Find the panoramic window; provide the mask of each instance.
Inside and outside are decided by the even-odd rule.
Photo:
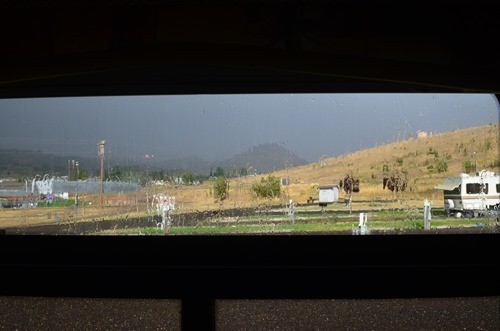
[[[357,235],[463,231],[474,233],[498,231],[500,198],[499,105],[496,96],[489,94],[248,94],[244,95],[192,95],[2,99],[0,105],[0,229],[7,234],[144,235],[303,234]],[[460,186],[470,192],[483,194],[475,201],[461,196]],[[496,187],[496,192],[488,191],[488,187]]]

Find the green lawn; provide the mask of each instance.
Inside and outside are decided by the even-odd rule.
[[[169,233],[171,235],[190,235],[219,234],[269,234],[290,233],[294,234],[323,233],[343,231],[349,232],[358,227],[358,215],[354,214],[349,219],[327,218],[323,215],[323,220],[318,220],[318,215],[296,217],[293,225],[288,218],[281,216],[280,220],[273,216],[259,215],[261,223],[250,222],[249,218],[232,224],[225,223],[217,225],[204,223],[200,223],[196,226],[172,226]],[[370,231],[383,231],[413,229],[424,229],[422,217],[410,218],[403,212],[397,212],[394,214],[388,214],[384,212],[378,213],[369,213],[367,225]],[[445,218],[442,216],[431,219],[431,228],[450,227],[454,228],[467,227],[482,225],[488,225],[489,221],[482,219],[467,219]],[[116,229],[112,231],[105,231],[95,234],[106,235],[112,234],[121,235],[164,235],[165,231],[160,229],[149,227],[151,228],[140,228]],[[251,218],[255,221],[254,217]]]

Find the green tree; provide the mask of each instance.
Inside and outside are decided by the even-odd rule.
[[[150,176],[151,180],[163,180],[164,178],[164,174],[162,169],[158,170],[160,171],[155,171],[151,172]]]
[[[475,167],[473,162],[469,160],[467,160],[463,163],[463,167],[466,173],[469,173],[474,170]]]
[[[122,178],[123,173],[121,168],[118,164],[111,169],[111,171],[110,176],[111,180],[121,180]]]
[[[214,196],[217,200],[222,201],[226,199],[229,195],[229,182],[223,177],[218,177],[216,181],[214,183]]]
[[[88,179],[89,175],[87,170],[84,168],[80,167],[78,173],[78,179],[80,180],[84,180]]]
[[[182,175],[182,177],[183,181],[188,184],[191,184],[196,181],[194,180],[196,179],[193,173],[191,172],[187,172]]]
[[[252,186],[252,190],[256,195],[257,197],[271,199],[275,197],[280,196],[281,191],[280,188],[280,181],[277,177],[270,175],[266,177],[261,178],[260,183],[254,183]]]
[[[248,175],[247,169],[245,168],[241,168],[239,172],[239,175],[243,177]]]
[[[217,167],[213,175],[218,178],[219,177],[226,177],[225,174],[224,169],[221,167]]]
[[[443,160],[438,160],[436,166],[436,170],[437,168],[438,173],[446,172],[448,169],[448,163]]]

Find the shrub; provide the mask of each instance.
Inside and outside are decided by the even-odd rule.
[[[436,165],[436,169],[438,172],[439,173],[446,172],[448,169],[448,163],[443,160],[438,160]]]
[[[475,166],[474,167],[474,163],[469,160],[468,160],[463,163],[463,167],[466,173],[469,173],[474,170]]]
[[[269,175],[265,178],[261,178],[260,183],[254,183],[252,186],[252,190],[256,195],[257,197],[271,199],[280,195],[280,180],[276,176]]]
[[[223,177],[218,177],[216,181],[214,183],[214,192],[215,198],[221,201],[225,200],[228,197],[229,193],[229,182]]]
[[[491,141],[488,139],[485,143],[485,150],[487,151],[491,149],[492,149]]]

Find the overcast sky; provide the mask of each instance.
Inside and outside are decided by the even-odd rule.
[[[0,148],[16,148],[29,149],[61,155],[76,154],[88,157],[97,157],[97,141],[106,139],[106,148],[116,157],[132,159],[141,158],[146,154],[154,154],[156,158],[172,159],[181,156],[198,156],[209,161],[217,161],[247,151],[250,147],[266,143],[279,143],[300,157],[311,162],[317,161],[321,155],[333,156],[393,141],[399,137],[420,131],[443,132],[463,128],[499,122],[499,104],[494,95],[480,94],[269,94],[261,95],[138,96],[116,97],[19,99],[0,99]]]

